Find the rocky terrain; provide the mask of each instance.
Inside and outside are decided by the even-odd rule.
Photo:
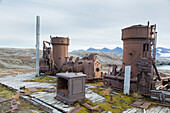
[[[79,57],[80,57],[80,59],[83,57],[90,55],[92,53],[97,53],[98,57],[97,58],[101,63],[103,67],[107,67],[109,63],[110,64],[118,64],[116,65],[121,66],[122,62],[122,55],[120,54],[110,53],[106,52],[94,51],[96,52],[92,51],[85,51],[81,52],[77,51],[78,52],[73,52],[69,53],[69,56],[73,56],[74,58]]]
[[[36,50],[34,49],[28,49],[10,48],[0,48],[0,76],[4,76],[10,74],[15,75],[24,73],[29,72],[35,72],[35,65],[36,59],[35,61]],[[69,56],[73,56],[74,58],[79,57],[81,58],[87,56],[92,53],[97,53],[98,55],[98,60],[101,62],[103,69],[109,64],[116,64],[120,67],[121,67],[122,61],[122,55],[120,54],[111,53],[107,52],[95,51],[77,51],[75,52],[71,52],[70,51]],[[157,64],[160,65],[169,65],[170,63],[170,59],[168,58],[160,58],[157,60]],[[40,49],[40,57],[42,57],[42,52]]]
[[[0,69],[33,69],[35,68],[35,64],[36,60],[35,57],[36,53],[35,49],[25,49],[7,48],[0,48]],[[120,66],[122,61],[122,55],[113,53],[102,52],[98,51],[94,52],[90,51],[86,51],[82,52],[73,52],[69,53],[69,56],[73,56],[74,58],[79,57],[81,58],[87,56],[92,53],[97,53],[98,55],[98,59],[102,64],[103,66],[107,66],[107,64],[116,64]],[[40,57],[42,57],[42,51],[40,51]]]
[[[35,57],[36,53],[35,49],[26,49],[10,48],[0,48],[0,76],[13,75],[21,74],[30,72],[34,72],[35,70]],[[41,57],[42,56],[41,53],[43,52],[40,52]]]

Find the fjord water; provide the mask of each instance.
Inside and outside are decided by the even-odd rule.
[[[169,71],[170,71],[170,65],[158,65],[157,68],[158,70]]]

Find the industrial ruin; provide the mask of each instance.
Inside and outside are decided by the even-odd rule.
[[[85,98],[85,83],[86,75],[82,74],[68,73],[58,73],[57,76],[58,77],[57,82],[57,94],[55,98],[60,100],[64,102],[69,104],[73,104],[74,102],[84,100]]]
[[[69,38],[59,37],[51,37],[50,35],[51,41],[51,43],[46,41],[43,41],[43,57],[40,61],[40,67],[39,72],[40,74],[43,73],[51,75],[55,75],[56,73],[61,71],[61,66],[62,64],[68,56],[68,50],[69,42]],[[51,47],[50,45],[52,45],[52,49]]]
[[[77,87],[71,87],[72,82],[67,82],[76,77],[77,77],[77,73],[82,73],[87,75],[86,78],[88,80],[92,80],[99,79],[103,78],[104,87],[110,87],[115,90],[124,91],[126,86],[128,88],[130,93],[137,92],[145,96],[154,96],[158,97],[163,92],[157,92],[155,85],[157,81],[162,81],[162,85],[164,86],[164,89],[169,90],[169,78],[161,79],[159,74],[155,63],[156,59],[156,42],[157,38],[156,25],[149,25],[149,21],[147,25],[136,25],[122,29],[122,33],[123,49],[123,57],[122,68],[118,70],[117,68],[118,66],[114,64],[110,64],[109,69],[112,68],[111,72],[102,75],[101,68],[102,67],[100,62],[97,58],[97,54],[91,54],[87,57],[80,59],[78,56],[74,62],[72,55],[69,59],[68,55],[69,37],[50,37],[52,42],[43,41],[43,57],[40,61],[40,74],[44,73],[46,75],[55,75],[57,73],[63,73],[62,76],[58,74],[57,75],[59,78],[57,84],[57,89],[58,95],[56,97],[66,101],[66,102],[71,103],[71,100],[67,100],[72,96],[68,93],[77,89]],[[129,73],[129,85],[128,87],[128,83],[124,84],[128,79],[124,76],[128,76],[126,70],[126,66],[130,66]],[[60,91],[62,87],[67,87],[67,93]],[[76,80],[78,86],[82,86],[82,80]],[[169,94],[165,93],[163,99],[165,99],[170,96]],[[76,73],[76,76],[69,75],[70,71]],[[76,96],[74,99],[76,100]],[[52,44],[52,49],[51,47]]]
[[[154,90],[156,89],[155,85],[157,80],[162,81],[162,86],[166,87],[166,91],[169,91],[169,85],[168,85],[170,80],[169,78],[161,79],[160,75],[159,74],[155,63],[156,61],[156,42],[157,38],[156,25],[149,25],[149,21],[147,26],[143,25],[136,25],[126,28],[122,29],[123,52],[123,57],[122,68],[119,70],[117,70],[117,67],[114,63],[112,66],[112,72],[108,75],[104,75],[103,80],[104,86],[106,87],[110,87],[116,90],[123,91],[126,84],[124,84],[125,78],[125,67],[127,66],[131,66],[130,75],[130,91],[131,93],[135,92],[139,92],[141,95],[150,96],[154,96],[159,97],[160,94],[162,94],[162,91],[158,91]],[[163,98],[165,101],[165,99],[170,97],[169,93],[164,93],[165,96],[160,98]]]
[[[140,92],[140,94],[146,94],[150,93],[150,90],[155,89],[155,81],[153,77],[153,71],[152,64],[153,66],[155,61],[156,33],[156,25],[153,25],[149,26],[149,23],[147,26],[139,25],[132,26],[124,29],[122,29],[123,52],[123,57],[122,68],[118,71],[117,71],[115,66],[113,67],[115,71],[111,74],[113,75],[105,75],[104,78],[104,83],[105,87],[111,86],[114,89],[123,91],[124,82],[125,66],[131,66],[130,86],[130,91],[133,92]],[[151,53],[152,49],[154,51]],[[158,75],[157,75],[158,77],[160,76]]]
[[[122,111],[129,112],[129,106],[134,106],[137,108],[132,108],[131,112],[144,111],[142,110],[148,109],[148,113],[150,112],[149,106],[153,104],[158,106],[154,109],[166,109],[161,111],[166,111],[170,110],[170,105],[165,103],[170,101],[170,78],[164,74],[158,72],[156,64],[156,46],[157,36],[156,25],[150,25],[148,21],[148,25],[136,25],[122,29],[123,53],[123,58],[121,67],[115,64],[107,64],[109,67],[102,69],[102,65],[100,61],[99,52],[94,53],[90,52],[88,54],[75,58],[68,54],[68,49],[70,42],[69,37],[60,37],[56,36],[54,37],[50,36],[50,42],[46,41],[43,41],[43,47],[42,58],[39,59],[39,43],[37,37],[36,66],[36,77],[35,74],[28,73],[23,76],[18,74],[16,77],[6,76],[8,77],[2,77],[0,81],[3,85],[17,92],[16,96],[9,99],[4,100],[0,101],[1,104],[7,101],[12,101],[11,110],[9,111],[17,110],[19,109],[16,98],[20,97],[50,113],[62,113],[60,112],[69,113],[75,113],[81,110],[86,110],[89,112],[104,112],[109,110],[113,110],[112,112]],[[145,97],[155,99],[161,101],[162,103],[151,101],[146,101],[142,98]],[[108,74],[106,72],[108,68]]]
[[[39,69],[40,74],[44,73],[46,75],[56,75],[56,73],[63,72],[74,72],[78,73],[81,72],[87,75],[87,78],[88,80],[99,79],[101,78],[101,65],[99,60],[97,60],[97,55],[95,54],[91,54],[87,57],[84,57],[82,62],[81,60],[80,62],[79,56],[74,62],[72,55],[69,59],[68,54],[69,38],[61,37],[50,37],[51,39],[51,43],[46,41],[43,41],[43,57],[40,61],[40,69]],[[52,45],[52,49],[51,47],[50,45]]]

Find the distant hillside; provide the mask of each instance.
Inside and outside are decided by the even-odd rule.
[[[0,48],[0,69],[35,69],[35,62],[36,50],[34,49],[27,49],[9,48]],[[98,59],[101,63],[103,67],[107,66],[109,64],[116,64],[120,66],[121,66],[122,62],[122,54],[119,53],[121,53],[122,49],[117,47],[117,48],[111,50],[106,48],[104,48],[99,51],[98,48],[95,52],[92,48],[90,48],[86,51],[80,50],[82,51],[71,52],[70,51],[69,56],[73,56],[74,58],[78,57],[82,58],[89,55],[89,54],[93,53],[97,53],[98,55]],[[170,65],[170,56],[167,55],[170,55],[170,49],[162,48],[160,46],[157,50],[157,54],[158,53],[160,58],[157,58],[157,64],[164,65]],[[40,49],[40,59],[42,56],[42,52]],[[113,51],[113,50],[117,51],[114,53],[109,51]],[[104,51],[106,52],[101,52]],[[117,54],[118,52],[119,54]],[[94,51],[91,51],[92,50]]]
[[[0,68],[11,69],[31,69],[35,68],[35,60],[36,50],[34,49],[28,49],[12,48],[0,48]],[[40,51],[40,56],[42,56],[42,51]]]
[[[78,56],[81,60],[84,56],[85,57],[89,55],[92,53],[97,53],[97,57],[98,55],[97,59],[101,62],[102,66],[108,66],[108,64],[115,64],[119,66],[123,65],[122,64],[122,55],[120,54],[111,53],[98,51],[93,52],[95,51],[87,51],[81,52],[83,51],[76,51],[78,52],[73,52],[69,53],[69,56],[73,56],[75,61],[76,56],[77,58]]]
[[[92,48],[90,48],[86,50],[81,49],[79,50],[75,50],[71,52],[84,51],[92,51],[97,52],[95,51],[106,52],[119,54],[123,54],[123,49],[119,47],[113,48],[115,49],[110,49],[105,47],[102,49],[97,49],[90,47]],[[158,47],[156,52],[158,52],[156,54],[158,58],[170,58],[170,49],[164,48],[162,47]]]

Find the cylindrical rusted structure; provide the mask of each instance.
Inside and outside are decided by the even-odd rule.
[[[57,37],[51,37],[50,35],[51,41],[51,43],[53,47],[53,57],[55,65],[60,69],[61,69],[61,64],[64,63],[65,59],[65,57],[68,57],[68,52],[69,38],[68,37],[64,38],[66,37],[59,37],[55,36]]]
[[[122,33],[123,47],[123,62],[122,67],[124,71],[126,65],[131,65],[131,78],[136,77],[138,73],[138,69],[139,70],[136,64],[140,58],[150,58],[151,56],[151,45],[150,41],[153,39],[153,35],[151,34],[153,31],[152,27],[140,25],[134,25],[136,26],[127,27],[129,28],[122,29]]]

